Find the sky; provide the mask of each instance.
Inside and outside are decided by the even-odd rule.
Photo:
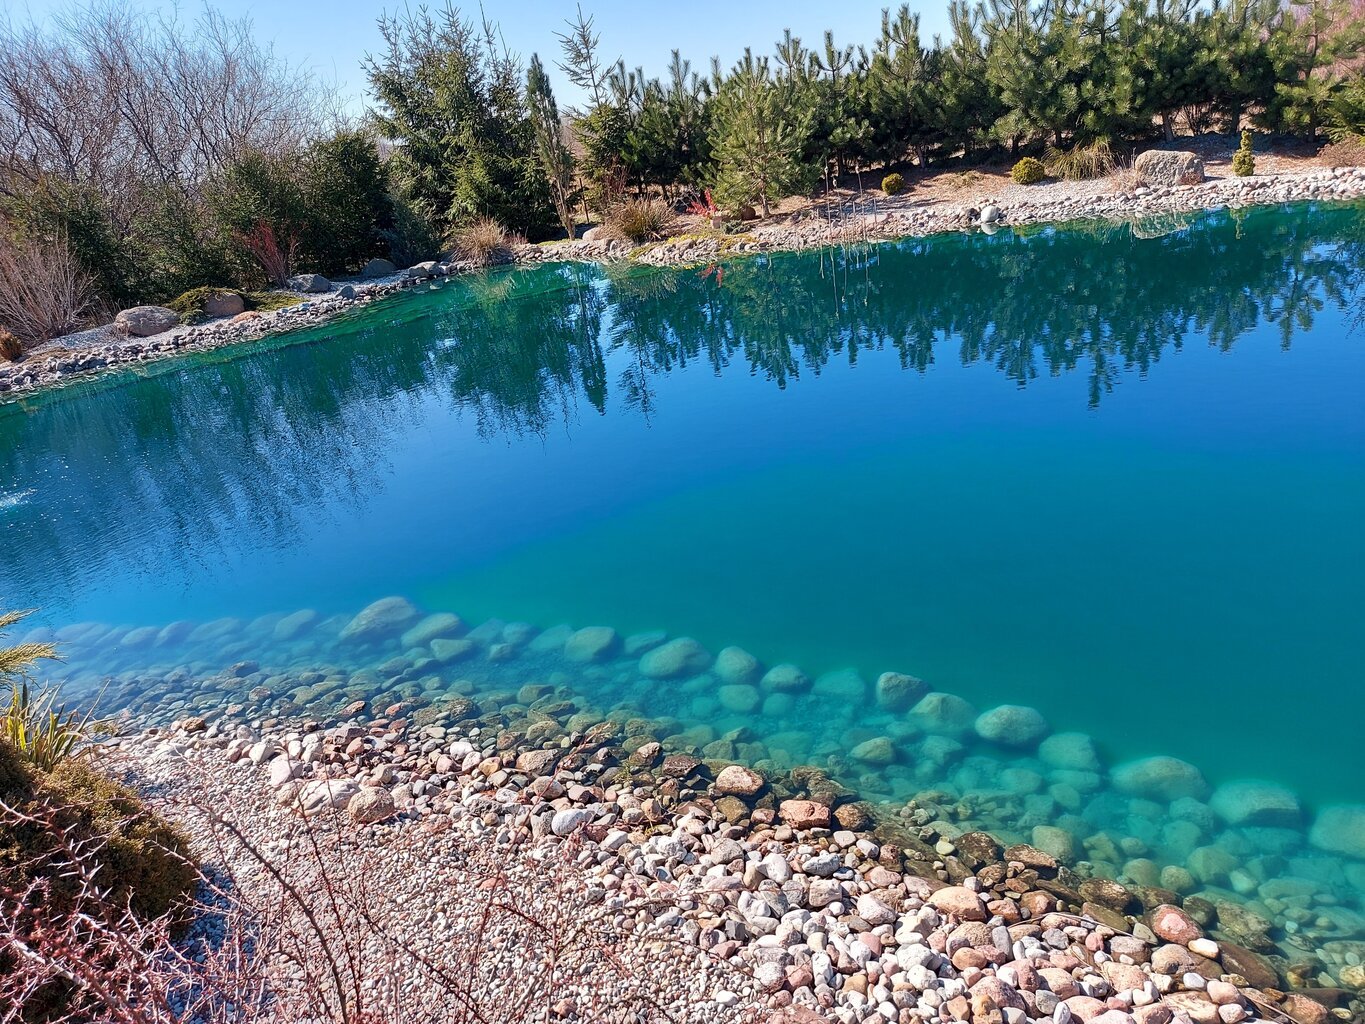
[[[709,70],[711,57],[718,54],[728,66],[750,45],[758,53],[770,53],[786,27],[812,46],[821,46],[825,29],[833,29],[839,45],[872,43],[878,33],[882,7],[898,5],[899,0],[698,0],[665,6],[645,0],[583,0],[583,11],[593,17],[605,59],[625,58],[629,67],[642,66],[649,77],[663,76],[675,47],[703,75]],[[362,59],[381,45],[374,21],[381,11],[399,9],[405,0],[217,0],[211,5],[228,16],[250,18],[259,37],[292,64],[308,68],[339,89],[351,111],[360,112],[366,102]],[[561,107],[582,99],[553,64],[560,58],[556,36],[576,14],[576,0],[484,0],[484,11],[499,24],[508,46],[525,60],[537,52],[549,70]],[[22,22],[28,14],[39,21],[68,6],[70,0],[0,0],[0,11]],[[911,7],[921,13],[921,36],[927,41],[937,32],[948,33],[947,0],[927,0]],[[193,19],[204,9],[202,3],[153,0],[127,0],[138,8]],[[455,4],[467,15],[478,15],[478,1]]]

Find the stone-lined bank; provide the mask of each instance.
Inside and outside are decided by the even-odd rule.
[[[831,220],[814,211],[799,221],[784,220],[736,236],[688,235],[637,248],[616,241],[576,241],[518,247],[510,253],[511,262],[525,264],[559,261],[610,263],[631,260],[654,266],[683,266],[766,252],[793,251],[852,242],[869,243],[973,229],[996,231],[1004,227],[1055,224],[1089,220],[1132,222],[1134,231],[1146,237],[1179,229],[1179,216],[1206,210],[1317,201],[1351,201],[1365,197],[1365,168],[1336,168],[1313,173],[1210,180],[1196,185],[1135,188],[1129,192],[1099,193],[1078,187],[1036,199],[1011,195],[1005,199],[913,205],[903,199],[888,203],[878,212],[843,215]],[[275,312],[242,316],[157,336],[53,352],[21,362],[0,364],[0,396],[28,393],[95,372],[258,339],[321,324],[345,311],[403,289],[426,285],[433,279],[471,272],[475,267],[459,262],[426,262],[379,283],[356,283]]]

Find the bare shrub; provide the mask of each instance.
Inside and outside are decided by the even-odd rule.
[[[81,325],[83,318],[91,309],[93,298],[90,279],[82,273],[63,239],[47,241],[15,239],[0,223],[0,323],[26,348],[71,331]]]
[[[1045,153],[1044,162],[1048,175],[1069,181],[1090,180],[1108,176],[1116,167],[1116,158],[1107,140],[1099,140],[1088,145],[1075,147],[1066,151],[1051,148]]]
[[[454,231],[451,240],[453,252],[461,259],[476,266],[483,267],[510,261],[512,246],[523,240],[511,234],[496,220],[490,217],[481,217]]]
[[[950,187],[955,189],[962,190],[979,186],[985,179],[985,174],[975,170],[966,170],[958,172],[954,172],[943,175],[940,179]]]
[[[1319,154],[1320,159],[1329,167],[1346,167],[1365,166],[1365,137],[1353,136],[1330,144],[1322,148]]]
[[[261,267],[270,283],[278,287],[285,287],[291,274],[293,261],[299,245],[298,235],[291,233],[281,242],[273,226],[261,219],[250,231],[236,235],[235,240]]]
[[[616,205],[607,213],[602,226],[605,237],[637,244],[661,239],[673,219],[673,212],[667,203],[660,199],[648,198],[630,198]]]
[[[1140,176],[1134,167],[1132,161],[1120,158],[1116,158],[1113,168],[1107,176],[1110,191],[1117,194],[1130,194],[1137,189],[1142,182]]]
[[[18,338],[4,328],[0,328],[0,360],[13,362],[22,358],[24,350]]]

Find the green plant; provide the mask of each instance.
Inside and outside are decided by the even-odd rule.
[[[885,176],[882,181],[881,186],[882,190],[886,195],[891,196],[898,194],[904,190],[905,186],[905,180],[901,174],[894,172]]]
[[[460,258],[480,267],[506,262],[513,239],[501,223],[490,217],[480,217],[454,231],[451,239],[452,249]]]
[[[1023,185],[1032,185],[1043,181],[1047,175],[1046,168],[1041,161],[1033,157],[1023,157],[1011,168],[1011,177],[1014,182]]]
[[[9,704],[0,715],[0,738],[9,743],[22,756],[42,769],[50,769],[74,756],[83,741],[87,739],[97,725],[93,707],[82,713],[58,702],[59,692],[56,687],[44,687],[34,691],[26,680],[12,682]]]
[[[661,239],[674,214],[668,204],[659,199],[645,198],[632,198],[624,201],[608,212],[603,226],[608,237],[637,244]]]
[[[1045,155],[1044,166],[1049,175],[1070,181],[1094,179],[1109,176],[1118,165],[1107,140],[1099,140],[1085,146],[1078,146],[1066,151],[1049,149]]]
[[[1240,144],[1232,159],[1232,169],[1235,175],[1242,177],[1252,176],[1255,172],[1255,161],[1253,153],[1253,133],[1248,129],[1241,132]]]

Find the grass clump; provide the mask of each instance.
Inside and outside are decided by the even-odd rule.
[[[17,337],[4,328],[0,328],[0,361],[17,361],[23,356],[23,346]]]
[[[1023,157],[1011,168],[1011,178],[1015,183],[1023,185],[1032,185],[1043,181],[1047,175],[1046,168],[1041,161],[1033,157]]]
[[[672,222],[674,215],[669,205],[660,199],[644,198],[628,199],[614,207],[606,216],[602,225],[604,235],[611,239],[630,242],[638,245],[646,242],[661,240],[668,225]]]
[[[882,191],[888,196],[892,196],[898,194],[904,190],[905,186],[905,180],[901,174],[893,172],[884,177],[881,184]]]
[[[1107,140],[1099,140],[1085,146],[1078,146],[1066,151],[1051,149],[1045,154],[1044,167],[1048,175],[1069,181],[1088,180],[1106,177],[1116,169],[1117,161]]]
[[[511,258],[511,247],[520,240],[511,235],[497,220],[490,217],[481,217],[455,230],[450,239],[453,253],[460,259],[480,267],[506,262]]]
[[[1232,159],[1231,166],[1235,175],[1241,177],[1247,177],[1255,174],[1255,161],[1253,153],[1253,133],[1249,130],[1242,130],[1240,138],[1240,144]]]

